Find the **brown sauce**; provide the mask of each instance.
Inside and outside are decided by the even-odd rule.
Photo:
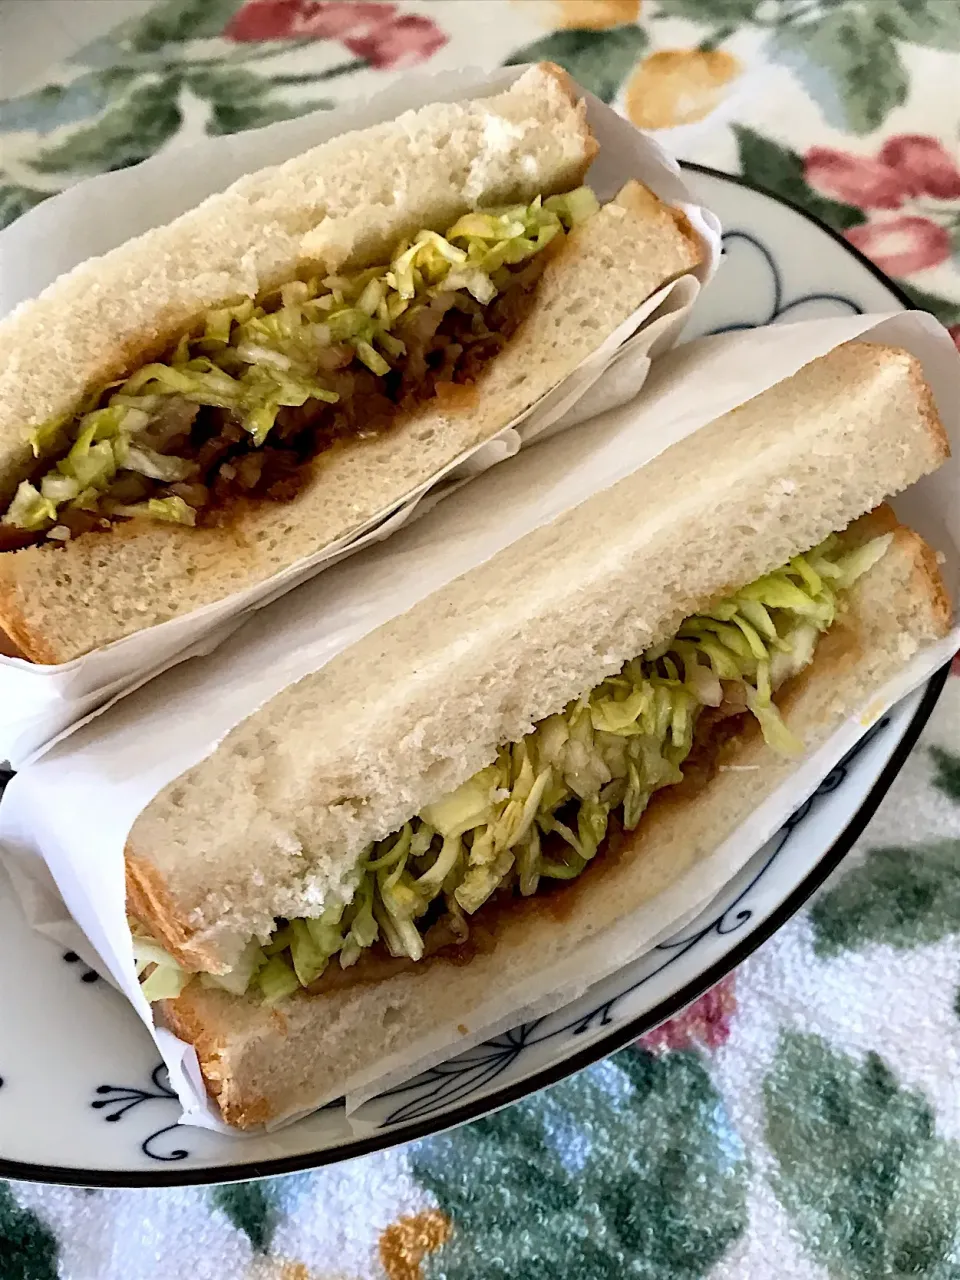
[[[153,497],[180,496],[198,511],[197,524],[218,526],[230,523],[243,500],[290,502],[308,483],[311,462],[325,451],[345,443],[384,434],[430,405],[453,411],[469,408],[476,399],[475,383],[491,360],[502,350],[529,314],[543,270],[553,254],[552,246],[513,272],[513,283],[485,307],[464,293],[442,293],[411,316],[402,315],[391,332],[407,346],[394,369],[381,376],[368,371],[346,344],[325,349],[321,380],[341,398],[334,404],[312,400],[298,408],[282,407],[264,445],[256,448],[251,436],[229,410],[195,404],[172,396],[165,422],[158,426],[162,439],[155,439],[153,424],[145,433],[145,442],[163,453],[196,463],[196,475],[188,482],[171,485],[131,478],[131,493],[120,500],[131,503]],[[110,527],[102,514],[63,507],[56,518],[74,536]],[[0,553],[47,541],[45,533],[28,532],[0,524]],[[49,460],[38,463],[30,479],[37,484],[50,467]]]
[[[576,878],[567,882],[542,878],[535,894],[525,898],[509,889],[499,890],[469,920],[469,934],[465,942],[440,942],[441,920],[426,931],[424,956],[418,961],[392,957],[380,942],[362,953],[355,965],[343,970],[334,958],[318,980],[305,989],[309,994],[320,995],[381,981],[405,972],[419,972],[435,961],[460,966],[468,964],[477,956],[488,953],[496,946],[499,934],[507,921],[547,914],[558,924],[563,924],[575,910],[584,891],[596,892],[598,880],[635,847],[649,816],[662,807],[692,800],[709,785],[726,750],[744,733],[753,735],[755,722],[741,711],[709,715],[706,708],[698,719],[693,747],[682,767],[683,781],[654,793],[635,832],[625,832],[616,815],[611,815],[607,835],[590,865]],[[560,836],[546,836],[543,848],[546,856],[559,855],[566,846]]]

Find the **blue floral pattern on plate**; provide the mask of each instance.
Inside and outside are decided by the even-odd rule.
[[[820,291],[804,293],[798,296],[786,297],[781,270],[773,254],[757,236],[745,230],[726,230],[723,235],[723,252],[731,269],[736,272],[745,253],[757,255],[765,266],[768,278],[769,304],[761,321],[732,320],[711,330],[714,334],[749,329],[758,323],[767,324],[825,316],[861,314],[863,310],[852,298],[840,293]]]

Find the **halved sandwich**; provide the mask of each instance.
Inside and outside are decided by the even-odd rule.
[[[422,108],[386,124],[336,138],[281,166],[249,175],[178,219],[77,268],[0,324],[0,627],[31,661],[55,664],[250,587],[359,528],[473,446],[493,436],[574,370],[651,294],[702,261],[701,244],[684,216],[632,181],[603,209],[583,180],[597,147],[570,81],[557,67],[541,63],[497,96]]]
[[[234,729],[211,755],[163,789],[133,824],[126,850],[128,905],[143,988],[161,1022],[195,1046],[207,1084],[227,1122],[242,1127],[277,1121],[372,1081],[385,1058],[416,1054],[442,1024],[481,1028],[490,1011],[550,993],[551,972],[583,943],[624,921],[703,860],[819,745],[925,645],[946,633],[951,612],[933,550],[896,519],[883,500],[937,467],[948,454],[946,438],[916,359],[897,348],[851,342],[670,448],[642,469],[494,556],[278,695]]]

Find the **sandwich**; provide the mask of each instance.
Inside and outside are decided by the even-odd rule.
[[[550,993],[551,971],[697,868],[748,815],[922,648],[949,630],[951,611],[934,550],[898,520],[884,500],[938,467],[950,450],[918,360],[898,347],[847,343],[663,452],[653,461],[467,572],[274,697],[230,732],[212,753],[161,790],[136,818],[125,845],[127,904],[138,974],[157,1021],[194,1046],[211,1096],[227,1123],[243,1128],[274,1122],[328,1101],[377,1076],[378,1064],[416,1054],[443,1027],[482,1028],[495,998],[499,1013]]]
[[[552,64],[539,64],[495,96],[452,104],[436,103],[384,124],[335,138],[277,167],[248,175],[181,217],[76,268],[0,323],[0,627],[25,659],[56,664],[254,586],[372,521],[463,453],[499,432],[566,377],[654,292],[702,262],[702,245],[684,215],[632,180],[603,208],[583,180],[598,147],[571,81]]]

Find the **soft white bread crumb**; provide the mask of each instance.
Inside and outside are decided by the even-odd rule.
[[[238,998],[193,982],[177,1000],[156,1007],[162,1023],[196,1047],[207,1085],[227,1122],[245,1129],[322,1104],[376,1078],[378,1064],[394,1054],[414,1063],[428,1038],[458,1023],[480,1028],[509,1009],[551,992],[551,969],[579,944],[630,916],[707,857],[797,766],[773,754],[752,726],[723,750],[725,764],[697,797],[675,800],[663,791],[621,847],[604,851],[578,880],[560,889],[562,910],[548,910],[536,897],[511,903],[496,920],[492,948],[480,948],[464,965],[436,956],[379,981],[318,995],[301,992],[268,1009],[253,998]],[[851,591],[846,611],[820,644],[813,664],[780,699],[786,722],[812,750],[904,664],[903,641],[914,649],[946,631],[950,615],[932,552],[914,533],[900,528],[886,554]]]
[[[311,914],[369,841],[384,836],[493,759],[498,744],[520,739],[533,725],[675,630],[684,616],[807,549],[940,464],[947,452],[945,436],[916,360],[900,349],[854,342],[804,367],[793,377],[678,443],[631,476],[508,548],[362,640],[321,669],[281,693],[232,731],[214,753],[163,790],[135,821],[128,842],[129,879],[139,915],[191,968],[223,969],[251,934],[269,931],[274,917]]]

